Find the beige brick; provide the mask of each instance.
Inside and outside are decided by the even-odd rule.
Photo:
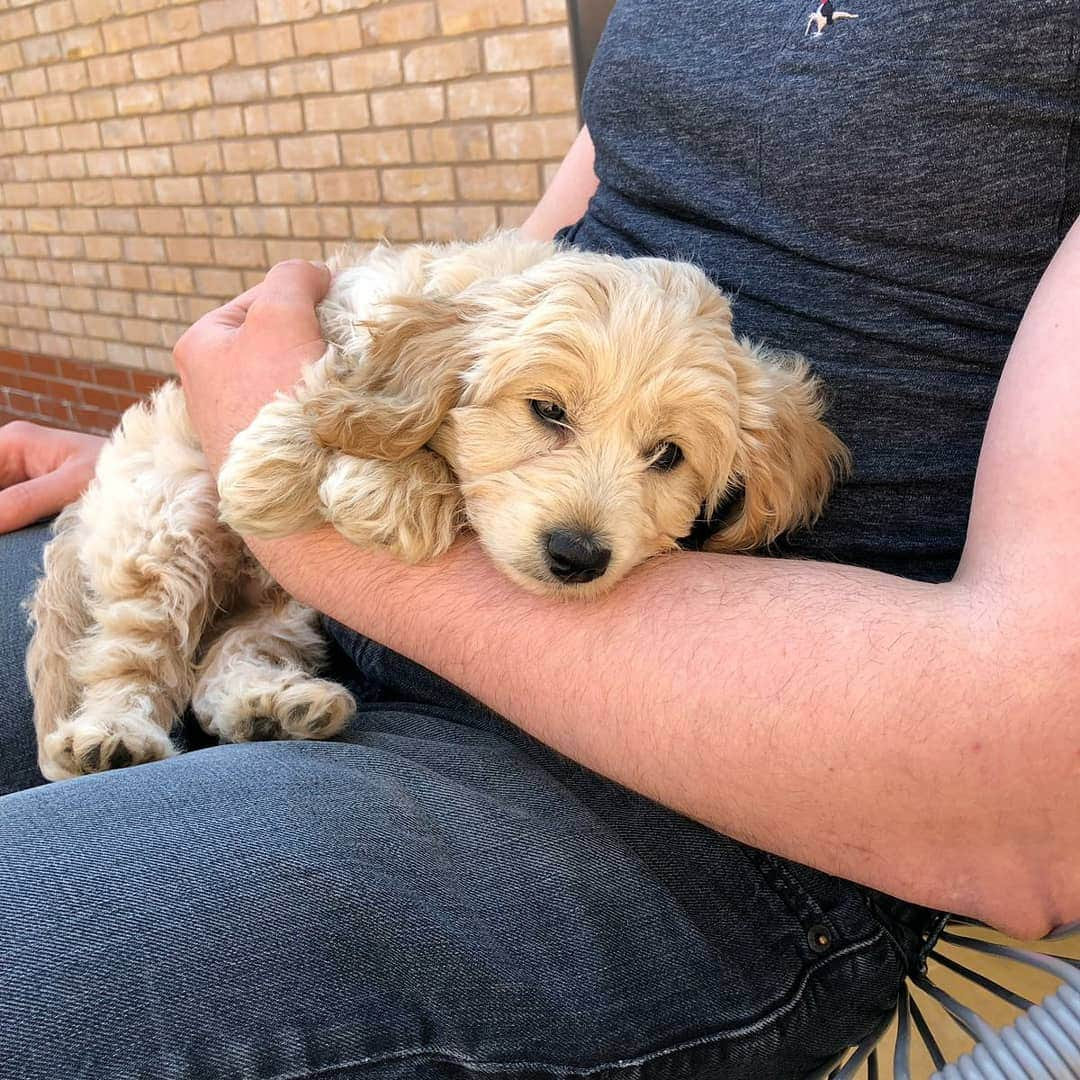
[[[567,16],[565,0],[526,0],[527,17],[530,23],[544,23],[565,21]]]
[[[37,155],[18,158],[13,162],[3,164],[10,166],[6,171],[8,175],[13,176],[16,181],[26,181],[41,180],[47,177],[49,173],[46,161]]]
[[[160,86],[164,108],[168,110],[185,110],[209,105],[212,100],[209,78],[205,75],[194,75],[163,81]]]
[[[365,41],[369,44],[392,43],[434,36],[436,32],[436,21],[434,4],[427,0],[423,2],[411,3],[362,12],[361,18]]]
[[[50,327],[54,332],[69,337],[83,334],[83,319],[81,314],[55,309],[48,312],[48,318]]]
[[[263,203],[293,205],[313,202],[315,197],[314,181],[310,173],[276,173],[266,174],[256,177],[256,188],[259,200]]]
[[[442,86],[433,86],[375,92],[371,94],[371,110],[374,123],[379,126],[393,126],[407,124],[431,123],[442,119],[445,113]]]
[[[290,239],[288,240],[275,240],[267,241],[267,253],[269,266],[287,259],[301,258],[312,260],[325,259],[322,241]],[[329,245],[334,248],[340,245]]]
[[[208,238],[200,237],[179,236],[166,238],[166,248],[169,262],[191,264],[209,263],[212,258],[211,242]]]
[[[530,70],[567,65],[570,61],[568,36],[565,26],[547,29],[526,31],[488,37],[484,42],[484,51],[487,71],[495,72]]]
[[[149,281],[151,288],[159,291],[191,294],[194,290],[194,276],[189,268],[177,266],[151,267],[149,273]],[[185,319],[190,323],[200,316],[189,318],[185,307],[186,297],[177,297],[178,317]]]
[[[201,268],[195,270],[195,281],[197,290],[204,295],[228,298],[234,297],[242,291],[243,283],[241,276],[236,270],[230,270]]]
[[[298,56],[324,55],[344,52],[360,48],[362,41],[360,22],[356,14],[343,15],[295,25],[294,32]]]
[[[121,148],[102,150],[86,152],[83,156],[88,174],[92,176],[110,177],[124,174],[127,169],[126,156]]]
[[[217,70],[230,64],[233,59],[233,50],[232,39],[227,34],[214,37],[204,38],[194,41],[186,42],[180,46],[181,59],[183,70],[189,74],[193,74]]]
[[[64,94],[38,98],[36,102],[14,102],[7,106],[0,106],[0,116],[6,126],[15,127],[17,122],[9,116],[7,109],[18,109],[20,116],[28,109],[32,124],[36,107],[37,122],[44,124],[60,124],[75,118],[72,96]]]
[[[60,209],[60,224],[63,231],[71,233],[85,234],[94,231],[96,227],[96,211],[70,207]]]
[[[101,31],[96,27],[75,27],[60,34],[60,43],[63,54],[68,60],[83,59],[101,54],[103,50],[103,42]]]
[[[215,238],[212,243],[213,249],[213,259],[215,264],[227,266],[268,269],[264,242],[262,240],[230,238],[221,239]]]
[[[25,148],[25,138],[22,130],[0,130],[0,155],[14,156],[23,152]],[[2,224],[0,224],[0,234],[4,231]],[[0,211],[0,220],[2,220],[2,211]]]
[[[296,55],[291,26],[276,26],[234,35],[233,41],[237,63],[241,65],[263,64],[282,60]]]
[[[153,202],[154,197],[152,180],[141,178],[137,179],[115,178],[110,181],[112,199],[119,206],[132,206],[145,205]]]
[[[438,0],[439,19],[444,34],[457,34],[517,25],[524,23],[524,12],[521,0]]]
[[[248,204],[255,200],[255,190],[252,177],[248,175],[203,176],[201,183],[204,202],[214,206],[221,206],[237,204]]]
[[[396,241],[413,241],[420,238],[418,211],[411,207],[381,207],[352,207],[350,211],[353,238],[361,240],[378,240],[384,238]]]
[[[309,99],[304,102],[304,115],[306,129],[313,131],[347,131],[367,127],[370,122],[367,95],[363,93],[324,98]]]
[[[222,30],[255,25],[257,21],[257,14],[255,0],[204,0],[199,5],[199,18],[201,27],[204,33],[212,34]]]
[[[0,41],[14,41],[20,38],[34,35],[37,31],[32,13],[28,10],[21,9],[0,16]]]
[[[128,82],[134,77],[130,57],[124,54],[120,55],[94,58],[87,61],[88,74],[92,85],[96,87],[112,86]]]
[[[87,66],[85,61],[80,60],[69,63],[49,65],[46,73],[50,89],[56,92],[65,91],[70,92],[80,90],[89,85],[89,78]]]
[[[81,258],[84,252],[84,245],[82,237],[62,236],[49,236],[48,241],[50,258],[72,260]],[[89,289],[71,287],[62,289],[64,305],[77,309],[85,310],[93,307],[93,295]]]
[[[215,142],[197,142],[173,147],[174,169],[181,175],[203,174],[212,171],[219,171],[222,167],[222,158],[220,144]]]
[[[109,266],[109,274],[110,286],[115,289],[141,290],[147,288],[148,282],[147,272],[145,266],[135,265],[122,262]]]
[[[243,235],[283,237],[290,235],[290,229],[288,211],[281,207],[237,207],[232,210],[237,232]]]
[[[486,126],[479,124],[460,124],[451,126],[417,129],[412,132],[413,155],[416,161],[421,163],[436,162],[479,161],[488,160],[491,156],[489,135]]]
[[[150,40],[157,44],[167,44],[190,40],[200,35],[199,10],[193,5],[183,6],[171,4],[163,8],[149,13],[147,17]]]
[[[105,89],[88,90],[73,96],[72,101],[76,117],[81,120],[97,120],[116,116],[116,105],[113,91]]]
[[[117,365],[135,368],[142,368],[146,367],[145,356],[145,350],[139,346],[127,344],[126,342],[107,342],[106,347],[106,356],[108,361]]]
[[[111,289],[97,291],[97,309],[105,314],[122,315],[131,314],[135,311],[133,297],[126,293]],[[114,237],[87,237],[87,252],[89,257],[117,261],[121,256],[121,241]]]
[[[117,87],[115,92],[116,96],[118,112],[121,116],[160,112],[162,108],[161,94],[157,84],[136,82],[126,86]]]
[[[37,67],[21,71],[13,72],[10,77],[11,92],[15,98],[26,98],[37,97],[48,92],[48,83],[45,71]],[[0,94],[4,93],[4,80],[0,76]]]
[[[182,212],[177,208],[150,207],[138,209],[137,215],[140,229],[145,233],[167,235],[184,233],[184,225]]]
[[[43,39],[38,38],[24,40],[22,50],[19,43],[13,42],[5,44],[0,44],[0,72],[10,71],[19,67],[25,62],[29,63],[42,62],[30,58],[27,54],[34,51],[33,47],[28,51],[25,46],[29,43],[39,44]],[[57,55],[59,50],[59,41],[54,38]]]
[[[304,19],[310,18],[320,13],[320,7],[319,0],[257,0],[257,9],[258,21],[261,25],[285,22],[293,22]]]
[[[336,135],[326,134],[287,138],[279,140],[279,150],[281,163],[284,168],[317,168],[340,164],[340,148]]]
[[[402,76],[400,52],[396,49],[374,50],[369,49],[354,55],[334,58],[331,62],[333,88],[338,91],[354,91],[389,86],[402,82]]]
[[[432,82],[466,77],[481,71],[480,49],[476,39],[472,38],[419,46],[406,53],[404,60],[404,74],[406,82]]]
[[[246,134],[250,136],[296,133],[305,129],[300,102],[296,101],[265,103],[255,104],[244,107],[243,116]]]
[[[340,241],[348,236],[350,227],[348,209],[344,207],[330,207],[320,206],[292,208],[289,212],[293,236],[302,237],[330,237]]]
[[[182,70],[179,49],[174,45],[139,51],[132,54],[133,67],[136,77],[142,79],[157,79],[172,75],[180,74]]]
[[[147,347],[144,351],[145,367],[151,371],[168,375],[175,375],[176,371],[172,356],[171,348],[153,348]]]
[[[79,22],[85,24],[97,23],[115,16],[117,12],[117,5],[115,0],[74,0],[73,6],[76,17]]]
[[[244,139],[235,141],[226,141],[221,145],[225,169],[232,172],[245,171],[258,171],[278,168],[277,147],[272,139]]]
[[[146,143],[155,146],[165,144],[180,144],[192,139],[192,127],[190,117],[182,114],[171,113],[162,115],[148,116],[143,119],[143,127]]]
[[[202,202],[202,195],[198,179],[191,177],[164,177],[154,180],[154,191],[157,202],[166,205],[193,205]]]
[[[101,136],[103,145],[107,147],[118,147],[139,145],[143,140],[141,121],[137,118],[133,119],[118,119],[103,121],[100,125]]]
[[[199,110],[193,114],[193,133],[196,140],[238,136],[244,134],[244,127],[241,109],[237,105],[232,107],[214,108]]]
[[[424,168],[388,168],[382,172],[382,185],[384,198],[388,202],[413,203],[451,201],[454,197],[454,190],[452,170],[446,167],[428,167]]]
[[[341,142],[343,162],[348,166],[366,165],[403,164],[411,162],[412,156],[407,130],[386,130],[367,133],[346,133],[341,136]]]
[[[421,226],[424,239],[439,241],[458,239],[479,239],[494,229],[497,223],[495,206],[469,206],[467,207],[422,207],[421,212]]]
[[[86,123],[66,124],[60,128],[61,144],[65,150],[84,150],[100,147],[101,141],[99,126],[96,122],[84,122]]]
[[[59,215],[56,209],[28,209],[26,213],[27,230],[32,233],[53,233],[59,231]]]
[[[0,72],[26,65],[45,65],[58,61],[63,57],[58,34],[51,34],[24,39],[20,42],[4,45],[0,44]]]
[[[511,76],[500,78],[477,80],[453,84],[446,88],[450,118],[527,115],[530,111],[531,99],[529,80],[527,76]]]
[[[575,84],[571,70],[538,72],[533,75],[533,94],[536,112],[541,113],[574,112],[576,107]]]
[[[259,69],[247,69],[249,70],[220,72],[212,76],[211,83],[215,101],[220,104],[228,104],[258,100],[267,96],[267,80],[266,71]]]
[[[0,123],[6,128],[13,128],[28,127],[34,125],[37,120],[34,102],[30,100],[8,102],[0,105]],[[70,103],[69,99],[64,99],[66,103],[66,108],[70,110]]]
[[[71,0],[55,0],[50,3],[34,3],[33,17],[38,33],[50,33],[73,26],[75,22],[75,14]]]
[[[276,66],[269,71],[271,95],[278,97],[291,97],[295,95],[325,92],[331,90],[331,74],[324,61],[302,61]]]
[[[90,314],[85,314],[84,318],[85,332],[92,337],[107,339],[118,339],[121,335],[120,321],[113,316]]]
[[[169,147],[144,147],[128,149],[127,153],[130,175],[135,176],[165,176],[173,173],[173,165]]]
[[[376,171],[371,169],[353,169],[318,173],[315,177],[317,200],[324,203],[376,202],[379,198],[379,187]]]
[[[572,117],[498,123],[493,126],[493,136],[495,152],[498,158],[510,160],[541,158],[561,158],[569,148],[577,134],[577,121]]]
[[[60,154],[51,154],[47,156],[46,162],[49,176],[54,179],[63,179],[80,178],[86,176],[87,170],[86,155],[80,152]]]
[[[102,31],[105,49],[109,52],[127,52],[151,43],[148,22],[144,16],[109,22],[102,27]]]
[[[136,312],[145,319],[174,320],[179,319],[179,311],[176,297],[154,293],[142,294],[136,297]]]
[[[159,263],[165,261],[165,245],[163,240],[155,237],[137,236],[124,238],[123,247],[123,257],[129,261],[139,263]]]
[[[459,194],[464,199],[478,201],[515,201],[536,200],[540,195],[537,165],[531,164],[489,164],[482,166],[463,166],[456,169]]]
[[[235,234],[232,219],[232,211],[223,207],[189,206],[183,208],[183,213],[186,231],[190,234],[197,235],[205,235],[226,236]]]

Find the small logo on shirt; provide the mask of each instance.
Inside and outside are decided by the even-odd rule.
[[[859,15],[835,9],[833,0],[824,0],[824,2],[818,3],[815,9],[808,17],[805,35],[820,36],[826,28],[831,27],[836,21],[848,19],[856,19]]]

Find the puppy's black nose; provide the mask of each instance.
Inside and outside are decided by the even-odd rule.
[[[612,552],[595,535],[575,530],[557,529],[548,534],[546,542],[547,563],[551,573],[561,581],[569,583],[585,583],[596,579],[604,574],[609,564]]]

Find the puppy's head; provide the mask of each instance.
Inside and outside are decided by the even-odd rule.
[[[496,563],[514,580],[536,592],[589,598],[610,588],[641,560],[666,550],[689,533],[703,506],[709,513],[730,493],[742,489],[737,505],[711,547],[741,551],[768,543],[787,529],[812,520],[822,507],[844,448],[821,422],[819,393],[800,360],[773,358],[733,338],[729,303],[696,267],[659,260],[626,260],[566,251],[512,276],[477,283],[453,298],[402,299],[371,330],[372,372],[382,371],[382,385],[368,387],[370,406],[343,410],[352,451],[374,457],[402,457],[426,444],[446,458],[459,479],[469,522]]]

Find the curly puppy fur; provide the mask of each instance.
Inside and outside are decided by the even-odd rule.
[[[823,422],[820,391],[800,357],[772,353],[733,336],[729,302],[695,266],[656,259],[627,259],[563,250],[506,233],[480,243],[379,249],[358,262],[343,256],[319,315],[328,347],[291,395],[278,395],[233,442],[215,487],[175,384],[128,412],[102,455],[92,486],[58,521],[30,612],[35,631],[27,660],[43,773],[52,780],[165,757],[174,752],[168,733],[189,702],[204,728],[226,740],[323,737],[340,731],[352,716],[353,700],[342,688],[315,677],[323,652],[313,613],[285,595],[250,558],[239,535],[279,537],[329,522],[356,545],[386,547],[408,562],[430,559],[445,551],[465,526],[474,530],[495,563],[514,581],[536,593],[589,598],[609,589],[641,560],[674,547],[704,507],[710,511],[737,488],[743,496],[708,546],[715,551],[749,551],[815,519],[848,455]],[[550,546],[557,533],[605,554],[587,575],[568,574]]]

